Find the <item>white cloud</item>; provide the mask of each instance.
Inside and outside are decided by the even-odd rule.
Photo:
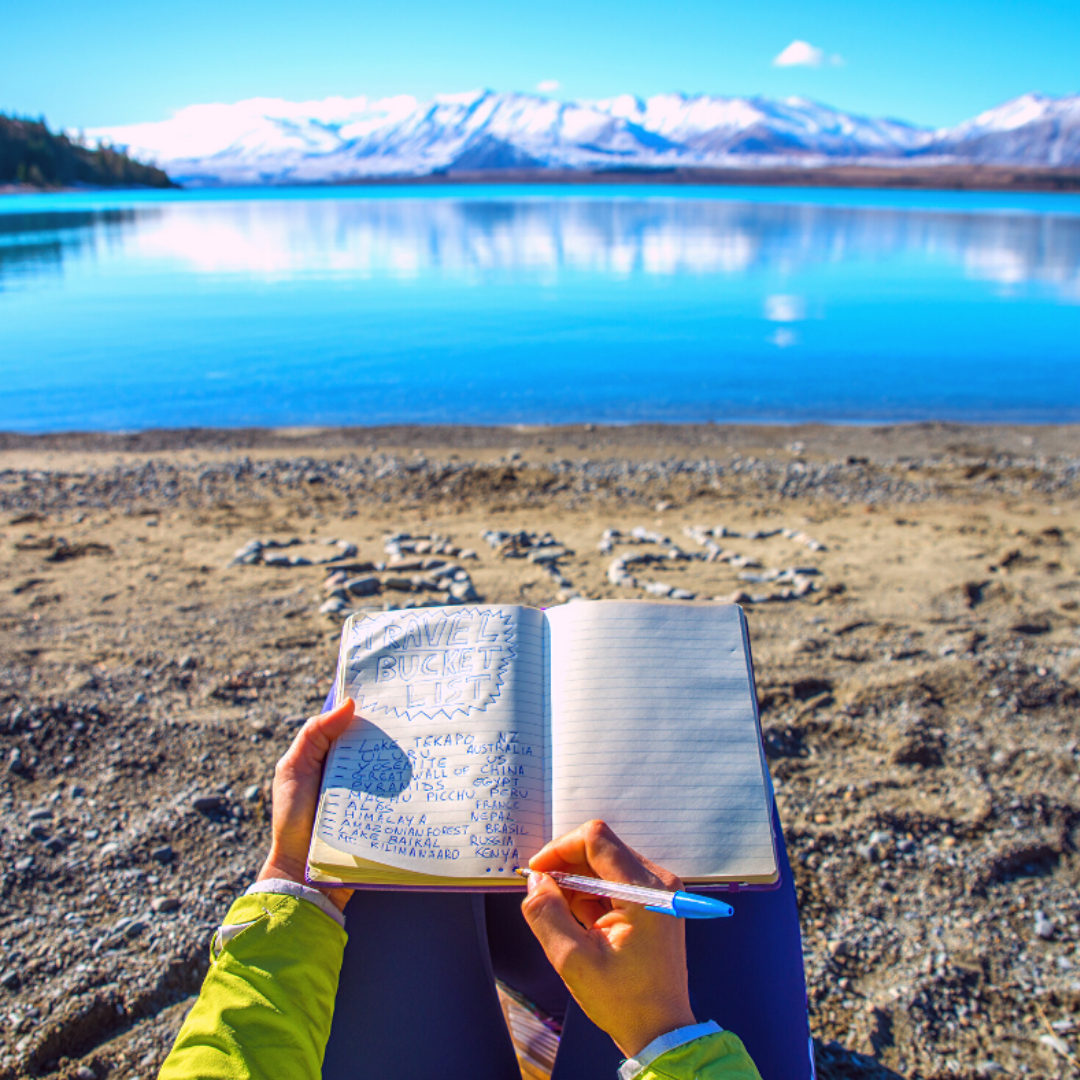
[[[773,66],[782,67],[800,66],[819,67],[826,61],[824,50],[796,38],[772,60]],[[828,61],[833,64],[843,63],[839,56],[834,56]]]
[[[552,93],[558,90],[561,84],[558,80],[552,79],[540,80],[536,86],[537,91],[541,93]]]

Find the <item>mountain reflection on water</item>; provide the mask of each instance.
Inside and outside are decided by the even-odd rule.
[[[332,197],[162,199],[121,208],[0,211],[0,367],[15,367],[4,355],[34,356],[36,364],[9,371],[0,399],[0,426],[23,428],[416,420],[846,419],[1072,419],[1080,415],[1080,214],[1066,201],[1062,213],[879,207],[665,197],[502,196],[495,188],[484,198]],[[341,392],[319,396],[308,383],[314,370]],[[364,394],[362,418],[347,395]]]
[[[911,257],[956,265],[971,277],[1011,285],[1037,281],[1059,286],[1063,297],[1080,301],[1080,215],[945,212],[675,200],[578,201],[573,199],[504,201],[485,202],[441,200],[271,201],[171,204],[114,210],[0,215],[0,270],[27,263],[34,269],[36,252],[46,263],[84,254],[103,244],[120,244],[131,259],[178,262],[195,272],[284,275],[317,273],[346,275],[389,274],[402,277],[433,272],[544,270],[570,269],[615,275],[731,273],[764,269],[795,270],[826,263]]]
[[[35,213],[0,214],[0,288],[5,273],[35,274],[59,271],[66,251],[76,255],[111,237],[114,241],[120,238],[119,226],[134,224],[136,215],[132,209],[117,209]],[[157,215],[155,208],[146,208],[144,212],[147,219]]]

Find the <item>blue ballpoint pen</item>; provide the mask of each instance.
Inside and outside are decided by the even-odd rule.
[[[682,918],[712,918],[733,916],[734,909],[728,904],[712,898],[679,890],[674,892],[608,881],[603,879],[554,871],[544,872],[561,887],[600,896],[644,905],[647,910]],[[514,872],[526,878],[531,871],[527,868],[516,868]]]

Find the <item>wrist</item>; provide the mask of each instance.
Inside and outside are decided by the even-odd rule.
[[[255,880],[260,881],[270,878],[275,878],[292,881],[303,885],[307,884],[304,873],[305,863],[272,848],[268,854]]]
[[[672,1008],[645,1018],[623,1033],[615,1040],[621,1051],[629,1058],[635,1057],[656,1039],[673,1031],[696,1024],[697,1020],[692,1011],[688,1001]]]
[[[351,896],[351,890],[342,888],[329,888],[307,882],[305,873],[306,862],[296,860],[273,849],[272,848],[256,878],[256,882],[267,880],[272,878],[295,882],[306,887],[315,889],[328,898],[342,912]]]

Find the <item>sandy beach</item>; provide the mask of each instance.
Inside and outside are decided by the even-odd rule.
[[[269,779],[298,722],[318,709],[332,677],[339,626],[345,610],[445,601],[441,567],[452,562],[483,601],[550,605],[571,598],[677,596],[735,599],[748,611],[768,757],[798,885],[819,1076],[829,1077],[1069,1076],[1080,1023],[1080,863],[1077,856],[1080,675],[1080,431],[1074,427],[992,427],[931,424],[896,427],[681,426],[238,430],[0,437],[0,734],[4,912],[0,916],[0,1076],[153,1077],[198,987],[212,929],[255,872],[268,837]],[[544,534],[562,554],[552,563],[530,557]],[[385,539],[400,533],[409,539],[397,559]]]

